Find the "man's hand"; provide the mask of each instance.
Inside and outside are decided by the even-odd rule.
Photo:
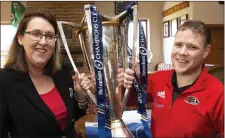
[[[121,67],[120,69],[119,67],[117,76],[118,86],[123,86],[124,84],[124,71]]]
[[[124,87],[128,89],[132,88],[132,86],[134,79],[134,71],[130,70],[132,69],[127,68],[125,71],[124,76]]]

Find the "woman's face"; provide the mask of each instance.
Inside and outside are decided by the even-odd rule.
[[[45,66],[51,57],[54,51],[55,47],[55,42],[56,38],[55,36],[54,27],[46,20],[40,17],[36,17],[32,19],[31,19],[28,24],[26,29],[23,35],[19,35],[18,38],[19,44],[24,47],[25,53],[25,58],[29,68],[30,65],[31,66],[42,68]]]

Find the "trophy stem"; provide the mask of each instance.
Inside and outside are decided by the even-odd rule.
[[[133,134],[131,133],[122,120],[123,119],[114,119],[116,120],[111,120],[111,130],[112,138],[117,138],[121,137],[122,138],[122,137],[125,138],[134,138]]]
[[[122,118],[123,113],[125,109],[126,104],[128,100],[128,98],[130,94],[130,90],[128,89],[126,89],[124,95],[123,100],[122,98],[121,109],[120,115]]]

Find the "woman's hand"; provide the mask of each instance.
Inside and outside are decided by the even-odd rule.
[[[80,101],[78,102],[83,102],[87,101],[87,93],[86,91],[93,87],[93,83],[91,81],[87,76],[86,74],[85,76],[85,73],[80,74],[80,78],[78,78],[78,72],[77,74],[76,72],[74,76],[72,76],[74,83],[74,88],[76,92],[76,98]]]
[[[92,84],[91,92],[95,94],[96,92],[96,83],[95,74],[92,72],[90,72],[90,77]]]

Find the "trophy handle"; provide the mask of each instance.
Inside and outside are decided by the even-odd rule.
[[[84,26],[85,20],[86,20],[86,16],[85,13],[80,23],[81,26]]]
[[[135,5],[131,7],[133,10],[133,33],[134,31],[133,39],[132,54],[132,64],[131,68],[134,72],[135,69],[134,67],[135,67],[136,54],[137,38],[138,26],[137,11],[137,5]],[[127,102],[130,94],[130,90],[128,89],[126,89],[124,95],[123,100],[122,98],[121,109],[121,118],[123,113]],[[125,10],[124,12],[126,12]]]
[[[66,52],[73,67],[74,71],[78,73],[78,77],[80,77],[80,75],[79,71],[78,71],[76,66],[73,60],[70,52],[69,49],[66,39],[62,26],[62,24],[65,24],[76,28],[77,26],[77,28],[81,26],[76,24],[75,23],[62,21],[57,21],[57,23],[59,30],[64,46],[66,50]],[[95,97],[90,90],[87,90],[87,92],[89,96],[96,105],[97,103],[96,99]]]

